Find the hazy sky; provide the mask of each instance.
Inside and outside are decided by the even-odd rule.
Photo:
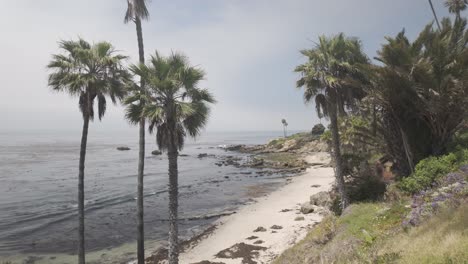
[[[293,72],[294,67],[304,61],[299,53],[300,49],[311,47],[320,34],[332,35],[341,32],[361,38],[366,53],[371,57],[375,56],[385,36],[393,36],[405,27],[409,37],[414,38],[424,25],[432,21],[433,17],[427,0],[164,0],[151,0],[149,7],[151,16],[149,21],[143,23],[145,51],[148,56],[157,49],[167,55],[171,50],[181,51],[188,55],[193,65],[198,65],[207,71],[207,79],[202,85],[212,90],[218,101],[214,106],[207,131],[236,130],[281,130],[281,118],[287,118],[291,130],[308,130],[318,121],[313,105],[304,106],[301,91],[294,88],[298,75]],[[51,92],[47,85],[47,71],[45,66],[57,49],[57,40],[82,37],[89,41],[110,41],[115,47],[131,57],[132,62],[137,60],[137,45],[134,24],[124,24],[123,19],[126,7],[126,0],[0,0],[0,83],[2,92],[0,96],[0,130],[33,129],[81,129],[82,123],[76,98]],[[102,123],[93,123],[93,129],[105,130],[118,129],[128,129],[129,125],[123,119],[122,106],[110,106]],[[433,0],[439,16],[448,15],[441,0]]]

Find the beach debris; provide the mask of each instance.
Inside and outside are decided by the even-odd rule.
[[[267,231],[264,227],[260,226],[256,228],[253,232],[266,232]]]
[[[238,243],[228,248],[223,250],[219,252],[215,255],[217,258],[221,258],[234,259],[241,258],[243,264],[257,264],[257,262],[253,260],[256,259],[259,255],[259,251],[263,251],[267,249],[266,247],[251,245],[243,243]]]
[[[283,229],[283,227],[278,225],[274,225],[269,228],[273,229],[278,230],[280,229]]]
[[[162,152],[158,150],[154,150],[150,153],[153,155],[161,155],[162,153]]]
[[[294,221],[302,221],[306,219],[302,216],[299,216],[295,218]]]
[[[248,240],[253,240],[259,238],[256,236],[251,236],[246,238]]]
[[[261,244],[265,242],[262,240],[258,240],[253,243],[254,244]]]
[[[331,198],[329,193],[325,191],[323,191],[310,196],[310,204],[323,207],[329,207],[331,204],[332,203]]]
[[[121,146],[116,148],[118,149],[116,150],[121,151],[127,151],[131,149],[129,147]]]

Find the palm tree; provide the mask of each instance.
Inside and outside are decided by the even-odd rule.
[[[208,104],[216,102],[208,89],[200,89],[198,85],[205,75],[201,69],[190,66],[187,57],[178,53],[174,53],[167,57],[162,56],[157,52],[151,57],[149,67],[143,64],[131,66],[131,71],[136,75],[144,79],[148,87],[148,103],[144,106],[143,115],[149,121],[149,133],[156,131],[156,142],[160,150],[167,151],[169,163],[169,220],[170,224],[169,231],[169,264],[178,264],[178,226],[177,222],[178,216],[178,153],[183,148],[186,135],[196,137],[207,122],[210,110]],[[128,116],[140,117],[139,109],[135,107],[127,112]]]
[[[456,17],[458,21],[461,18],[460,13],[465,10],[466,10],[468,4],[468,0],[448,0],[445,2],[445,6],[448,7],[450,13],[452,13],[456,14]]]
[[[432,0],[428,0],[433,14],[437,25],[439,30],[441,29],[441,27],[436,13],[433,5]]]
[[[138,264],[144,264],[145,253],[144,252],[144,214],[143,193],[144,185],[143,181],[144,171],[145,143],[145,119],[141,116],[138,121],[139,125],[139,150],[138,173],[137,179],[138,183],[137,192],[137,254]],[[142,27],[141,22],[142,19],[148,19],[149,15],[146,4],[146,0],[127,0],[128,6],[125,17],[124,22],[128,24],[129,20],[134,22],[136,26],[137,38],[139,54],[139,62],[145,64]],[[142,93],[144,89],[144,83],[143,79],[140,79],[140,87]],[[144,100],[139,100],[139,104],[143,107]]]
[[[63,50],[63,54],[55,54],[47,67],[53,71],[49,76],[48,85],[55,91],[69,93],[71,96],[79,98],[79,107],[83,117],[83,124],[79,163],[78,187],[79,242],[78,249],[79,264],[85,264],[84,217],[84,175],[86,151],[89,121],[94,119],[94,101],[97,100],[98,112],[98,117],[100,121],[105,113],[107,106],[107,96],[114,103],[123,98],[124,94],[123,84],[129,77],[127,72],[122,65],[123,60],[127,57],[116,53],[112,45],[107,42],[100,42],[92,45],[80,38],[78,41],[61,41],[59,47]]]
[[[340,146],[340,141],[338,127],[338,115],[345,115],[347,109],[352,110],[356,100],[360,99],[365,95],[361,87],[361,82],[365,80],[360,70],[360,65],[367,64],[369,60],[362,50],[360,41],[354,38],[348,38],[342,33],[330,38],[321,36],[315,47],[311,49],[300,51],[309,60],[305,63],[296,67],[295,71],[301,73],[301,77],[297,82],[297,88],[304,88],[304,98],[305,102],[309,102],[315,97],[316,109],[319,117],[325,116],[330,118],[332,135],[333,153],[336,164],[335,173],[337,186],[341,197],[341,205],[344,210],[350,202],[344,185],[343,167]]]
[[[288,124],[286,120],[285,119],[281,119],[283,120],[281,121],[283,125],[284,135],[285,139],[287,136],[287,128]]]

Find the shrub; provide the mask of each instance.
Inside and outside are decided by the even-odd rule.
[[[401,181],[399,185],[400,189],[410,193],[415,193],[428,188],[436,181],[441,177],[450,172],[456,171],[460,166],[468,163],[468,149],[465,149],[439,157],[430,157],[422,160],[416,165],[414,173],[409,176]]]
[[[316,126],[315,124],[311,131],[312,135],[320,136],[321,135],[325,132],[326,128],[321,124],[317,124]]]

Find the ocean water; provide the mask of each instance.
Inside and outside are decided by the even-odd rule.
[[[76,254],[77,236],[77,183],[80,131],[71,133],[33,132],[0,132],[0,260],[29,261],[33,263],[60,263],[60,255],[72,256]],[[136,204],[138,139],[136,131],[116,132],[89,132],[85,174],[85,223],[87,253],[96,252],[96,263],[106,263],[105,258],[123,260],[134,258],[136,233]],[[223,151],[218,145],[241,144],[262,144],[273,138],[281,136],[282,131],[274,132],[255,132],[205,133],[195,140],[188,140],[181,153],[189,156],[179,157],[179,184],[180,188],[179,213],[181,219],[233,210],[249,199],[248,191],[250,187],[261,184],[280,185],[284,182],[282,175],[258,176],[255,169],[216,165],[218,158],[210,157],[199,159],[198,153],[214,154],[218,157],[230,155],[245,157],[249,155]],[[145,235],[150,244],[166,240],[168,224],[167,172],[168,163],[165,155],[153,156],[150,151],[157,149],[153,136],[147,136],[145,171]],[[202,220],[180,220],[181,238],[186,238],[210,224],[214,219]],[[117,146],[129,146],[131,151],[116,151]],[[120,247],[126,249],[113,252]]]

